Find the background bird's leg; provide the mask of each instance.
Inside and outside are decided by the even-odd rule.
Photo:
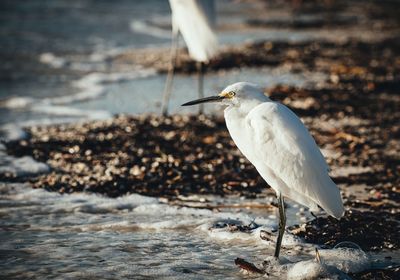
[[[167,77],[163,94],[162,105],[161,109],[163,117],[168,115],[168,110],[169,100],[171,95],[172,89],[172,85],[174,76],[174,72],[177,60],[178,54],[179,32],[177,31],[173,31],[172,34],[171,48],[170,61]]]
[[[204,83],[204,62],[197,62],[198,78],[198,97],[199,99],[204,97],[203,85]],[[204,108],[203,104],[200,104],[199,109],[199,114],[203,114],[204,112]]]
[[[284,200],[281,194],[279,194],[278,198],[279,218],[279,226],[277,242],[276,243],[275,252],[274,256],[279,259],[279,255],[282,241],[283,235],[285,231],[286,222],[286,218],[285,209]]]

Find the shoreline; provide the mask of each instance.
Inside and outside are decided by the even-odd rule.
[[[138,194],[155,197],[168,205],[187,208],[208,209],[218,212],[225,209],[259,209],[275,208],[273,191],[269,189],[251,165],[239,152],[230,139],[224,123],[221,117],[175,115],[167,118],[162,118],[153,115],[141,116],[127,116],[121,115],[105,121],[92,121],[83,123],[32,127],[27,130],[28,138],[21,140],[5,143],[8,153],[17,157],[30,156],[40,162],[46,162],[51,169],[49,172],[36,176],[2,178],[1,181],[16,182],[27,182],[34,188],[43,188],[49,191],[67,195],[72,192],[85,192],[101,194],[112,197],[123,197],[128,194]],[[370,188],[366,185],[357,191],[352,189],[360,178],[376,181],[372,170],[350,169],[349,179],[342,175],[344,170],[337,173],[333,179],[338,182],[343,194],[347,214],[339,221],[323,215],[304,223],[289,227],[287,230],[301,238],[308,244],[317,244],[323,248],[329,248],[344,241],[354,242],[366,252],[385,254],[385,260],[396,263],[400,246],[399,232],[394,229],[400,227],[398,192],[395,187]],[[246,197],[246,201],[256,198],[258,202],[264,199],[266,203],[241,205],[217,204],[211,207],[212,203],[205,198],[208,195],[219,197]],[[368,277],[390,277],[394,279],[400,268],[395,265],[387,269],[376,269],[350,274],[354,279],[368,279]],[[326,148],[339,131],[328,137],[311,128],[320,145]],[[156,151],[151,155],[147,154],[144,148],[135,140],[145,145],[154,144],[148,151]],[[132,151],[132,161],[127,151]],[[158,183],[147,179],[156,178]],[[328,155],[328,160],[337,160]],[[193,153],[202,155],[199,159]],[[181,170],[175,175],[174,170]]]
[[[16,157],[29,156],[50,166],[50,172],[27,179],[33,187],[61,193],[83,192],[93,192],[112,197],[118,197],[132,193],[136,193],[165,199],[169,203],[192,207],[181,199],[193,195],[242,196],[248,198],[273,199],[274,195],[253,167],[239,152],[230,138],[222,119],[218,117],[176,115],[166,118],[151,115],[135,117],[120,115],[111,120],[86,122],[79,124],[33,127],[28,130],[29,139],[6,143],[8,152]],[[398,192],[396,188],[396,175],[378,188],[375,168],[382,169],[377,165],[365,170],[350,167],[347,162],[357,160],[352,156],[357,149],[362,151],[363,145],[356,146],[346,152],[340,145],[331,151],[331,155],[341,151],[343,159],[341,160],[328,155],[328,161],[334,173],[338,163],[342,166],[333,179],[338,183],[343,193],[345,205],[348,210],[345,217],[339,222],[332,218],[322,217],[308,222],[305,228],[298,227],[293,229],[300,236],[313,243],[330,245],[347,240],[357,241],[364,250],[400,249],[400,240],[392,228],[398,226],[399,209]],[[311,131],[324,150],[337,140],[338,131],[328,136],[326,131],[319,131],[311,126]],[[1,179],[11,182],[25,181],[26,178],[10,177]],[[314,227],[323,224],[327,234],[322,235]],[[354,139],[346,140],[339,137],[341,145],[346,141],[349,146],[354,146]],[[366,181],[357,192],[352,190],[353,186],[361,184],[360,180]],[[382,230],[387,231],[385,235],[381,234]],[[350,174],[342,173],[348,169]],[[369,231],[365,231],[367,223]],[[341,230],[337,231],[338,224]]]
[[[171,115],[166,119],[154,114],[111,114],[109,101],[115,93],[139,94],[143,85],[123,87],[142,78],[157,76],[157,86],[144,88],[149,92],[158,93],[169,65],[169,51],[163,42],[152,45],[158,47],[130,49],[118,44],[110,50],[99,48],[64,52],[57,48],[24,54],[15,53],[0,70],[11,83],[20,84],[24,75],[34,81],[41,80],[36,92],[23,89],[0,100],[2,112],[11,113],[10,121],[19,114],[34,115],[34,111],[47,122],[59,114],[60,119],[89,119],[91,114],[99,119],[60,124],[27,126],[18,131],[8,126],[10,141],[0,140],[0,179],[3,225],[3,246],[10,275],[26,269],[31,276],[42,275],[50,260],[62,267],[57,275],[81,270],[81,260],[103,276],[103,271],[96,270],[100,261],[109,268],[113,261],[108,255],[123,255],[117,261],[146,270],[150,254],[156,254],[160,262],[178,273],[194,273],[211,267],[207,255],[220,249],[218,242],[246,233],[260,246],[256,249],[247,245],[248,257],[260,258],[271,248],[257,231],[266,226],[274,237],[275,223],[275,194],[233,144],[221,115]],[[357,1],[293,2],[247,1],[242,11],[229,9],[221,17],[218,33],[224,43],[218,57],[205,66],[214,79],[212,89],[217,89],[239,69],[253,69],[271,99],[289,107],[300,117],[315,139],[332,170],[330,174],[341,190],[347,214],[340,221],[322,214],[312,219],[304,208],[289,201],[288,206],[298,224],[287,227],[288,236],[300,239],[305,247],[285,249],[298,256],[298,261],[314,252],[310,248],[330,249],[342,242],[355,242],[371,259],[371,270],[348,274],[354,279],[396,279],[400,273],[400,97],[400,22],[396,13],[398,4],[391,1],[373,1],[361,5]],[[179,255],[192,246],[202,246],[211,250],[196,254],[205,260],[200,267],[169,264],[170,252],[180,246]],[[185,49],[180,49],[176,73],[181,74],[183,88],[193,84],[185,83],[196,70],[196,64],[190,60]],[[136,34],[131,22],[129,35],[145,35],[154,26],[167,35],[170,27],[157,17],[140,21],[142,31]],[[302,74],[302,85],[292,86],[286,81],[268,84],[276,74]],[[210,272],[214,275],[222,267],[234,268],[233,258],[218,263]],[[394,265],[385,269],[373,269],[378,259]],[[236,254],[241,248],[233,240],[227,249]],[[97,108],[105,104],[105,110],[90,112],[85,106]],[[31,259],[38,264],[35,271],[25,263]],[[60,254],[47,255],[61,245]],[[58,240],[46,247],[49,236]],[[236,76],[254,77],[254,73],[242,73]],[[179,259],[192,261],[193,255],[184,257],[180,255]],[[263,68],[274,69],[274,73],[258,71]],[[61,85],[65,86],[65,91],[52,91]],[[213,234],[215,243],[203,238]],[[152,110],[158,109],[154,94]],[[64,271],[65,261],[74,263]],[[183,97],[184,89],[174,95]],[[103,246],[111,251],[98,252]],[[249,220],[237,217],[249,214]],[[91,100],[100,104],[83,104]],[[113,108],[117,113],[127,109]],[[142,251],[150,253],[141,259]],[[85,232],[87,240],[78,235]],[[191,242],[193,237],[203,242]],[[247,42],[246,35],[254,39]],[[127,44],[126,36],[121,42]]]

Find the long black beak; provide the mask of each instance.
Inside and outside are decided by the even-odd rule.
[[[215,102],[223,100],[226,97],[222,96],[210,96],[212,97],[208,97],[195,100],[182,104],[181,106],[189,106],[198,104],[202,103],[211,102]]]

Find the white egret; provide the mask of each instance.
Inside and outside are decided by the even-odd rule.
[[[215,4],[214,0],[169,0],[172,13],[172,36],[171,59],[164,91],[162,103],[162,114],[167,116],[169,101],[171,94],[174,71],[177,58],[179,33],[181,34],[188,48],[189,54],[191,58],[197,61],[198,75],[198,90],[199,98],[203,97],[203,78],[204,64],[209,62],[209,60],[215,56],[218,50],[218,44],[216,36],[213,30],[216,20]],[[204,110],[200,107],[200,114]]]
[[[181,105],[186,106],[209,102],[218,102],[227,106],[224,111],[224,115],[227,127],[232,138],[239,149],[255,167],[262,177],[275,191],[278,197],[279,217],[279,229],[274,256],[278,259],[286,222],[284,203],[284,197],[289,198],[307,207],[312,211],[317,211],[320,205],[327,213],[338,219],[344,215],[344,208],[339,189],[328,175],[329,168],[315,141],[300,119],[287,107],[268,98],[259,87],[251,83],[241,82],[226,87],[219,95],[195,100]]]

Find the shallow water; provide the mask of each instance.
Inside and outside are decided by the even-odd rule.
[[[281,261],[277,264],[272,258],[274,246],[273,242],[261,240],[260,235],[261,229],[272,233],[276,226],[274,211],[266,211],[262,214],[248,210],[226,209],[218,211],[171,206],[157,199],[134,194],[114,199],[91,194],[77,193],[66,195],[35,189],[23,184],[0,184],[0,259],[0,268],[4,278],[40,278],[53,279],[59,277],[64,279],[77,278],[91,279],[95,278],[112,279],[125,277],[139,279],[162,277],[174,279],[188,278],[193,279],[211,278],[216,279],[239,279],[245,276],[234,265],[235,258],[239,257],[256,263],[260,267],[263,260],[270,260],[266,267],[272,279],[279,279],[283,276],[297,274],[302,264],[312,267],[304,271],[315,273],[323,270],[330,277],[342,272],[356,272],[372,267],[372,259],[362,251],[352,251],[347,249],[319,250],[325,263],[321,264],[314,261],[314,246],[304,242],[288,232],[284,236]],[[299,209],[295,206],[288,208],[289,224],[300,222],[295,214]],[[247,232],[231,230],[234,224],[251,225],[253,229]],[[218,203],[247,202],[238,198],[216,199]],[[222,226],[229,222],[230,227]]]
[[[92,194],[61,195],[40,190],[34,190],[25,185],[4,185],[0,186],[1,244],[1,269],[3,276],[27,278],[32,276],[50,278],[62,275],[66,278],[84,277],[89,278],[99,277],[104,278],[136,277],[141,278],[163,276],[185,278],[188,274],[193,280],[197,277],[232,278],[240,277],[232,261],[239,256],[248,259],[259,258],[272,253],[272,247],[261,243],[254,234],[237,235],[236,240],[230,240],[232,233],[219,231],[213,234],[208,231],[214,220],[223,220],[229,218],[247,223],[253,220],[267,227],[275,227],[275,219],[248,215],[243,212],[226,212],[214,213],[208,210],[175,207],[162,204],[155,198],[132,195],[116,199],[105,198]],[[273,215],[272,211],[264,215]]]
[[[274,243],[260,239],[261,229],[272,233],[276,226],[276,218],[271,210],[258,211],[224,208],[220,211],[171,206],[158,199],[134,194],[114,199],[91,194],[76,193],[69,195],[62,195],[20,184],[0,184],[0,242],[0,268],[6,278],[40,278],[53,279],[59,277],[64,279],[77,278],[91,279],[98,278],[114,279],[123,277],[141,279],[161,277],[175,279],[200,279],[204,278],[221,279],[240,279],[245,277],[234,264],[234,260],[238,257],[254,262],[261,268],[264,260],[270,262],[264,265],[272,280],[288,276],[291,280],[297,274],[326,276],[329,280],[338,275],[345,277],[347,272],[356,272],[375,267],[387,266],[383,260],[384,254],[369,255],[360,250],[341,248],[329,250],[320,248],[320,253],[324,263],[320,264],[314,260],[314,245],[308,244],[287,232],[284,237],[281,260],[278,264],[272,258]],[[230,204],[237,202],[249,203],[249,201],[232,197],[226,199],[205,197],[215,203]],[[289,224],[300,223],[295,213],[300,211],[297,205],[288,208]],[[252,225],[252,230],[245,232],[231,230],[234,224]],[[229,223],[232,227],[224,227],[224,223]],[[251,275],[252,279],[258,275]]]
[[[108,57],[128,49],[156,47],[169,47],[169,34],[170,11],[166,1],[119,1],[115,3],[102,2],[57,0],[36,2],[28,5],[13,1],[4,2],[0,14],[1,26],[0,55],[6,61],[0,68],[0,124],[17,123],[24,126],[45,123],[66,122],[88,119],[106,118],[116,113],[127,113],[160,112],[160,102],[166,75],[158,75],[151,69],[143,69],[135,67],[118,72],[107,73],[110,68]],[[241,69],[210,74],[205,77],[205,94],[212,94],[233,82],[242,81],[256,82],[265,86],[284,84],[301,86],[310,82],[322,82],[327,78],[317,73],[292,74],[288,69]],[[249,30],[222,28],[217,31],[220,44],[232,44],[263,39],[292,41],[311,40],[317,37],[331,36],[331,32],[299,31],[255,28]],[[229,1],[218,1],[218,25],[241,24],[255,13],[247,4],[233,4]],[[172,112],[187,112],[178,106],[186,100],[196,96],[197,84],[194,76],[178,75],[175,81],[174,91],[170,106]],[[209,112],[216,112],[212,106],[207,106]],[[90,80],[96,74],[98,80]],[[116,79],[109,79],[113,74]]]
[[[165,81],[165,75],[151,75],[149,77],[127,81],[123,83],[107,87],[107,93],[99,98],[87,100],[76,105],[80,109],[86,108],[94,110],[107,110],[114,114],[121,113],[147,113],[151,112],[156,113],[160,113],[160,94],[163,90]],[[243,68],[239,70],[226,71],[219,73],[208,73],[205,78],[204,89],[207,95],[211,95],[216,94],[222,90],[224,86],[235,82],[239,80],[245,80],[249,82],[257,83],[263,86],[273,86],[279,84],[284,84],[296,86],[305,86],[308,84],[315,84],[326,79],[325,75],[321,73],[301,74],[294,74],[287,70],[283,69],[275,69],[265,68],[261,69]],[[173,92],[169,106],[171,113],[187,113],[193,111],[188,108],[179,106],[185,102],[197,98],[197,81],[196,77],[185,75],[177,75],[174,80]],[[217,112],[223,110],[220,106],[206,106],[207,112]]]

